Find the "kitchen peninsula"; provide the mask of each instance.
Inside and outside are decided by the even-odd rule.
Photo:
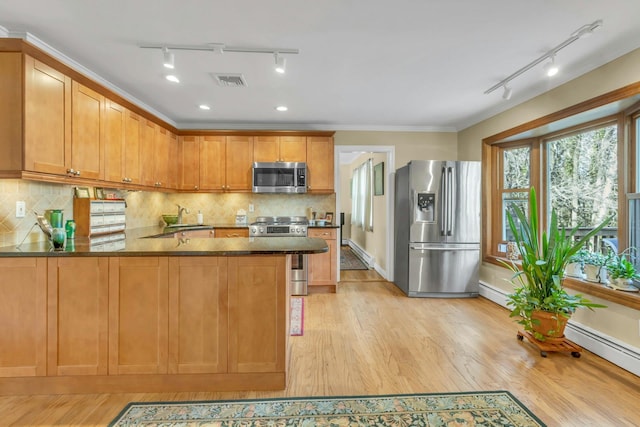
[[[244,238],[222,239],[196,238],[139,238],[130,233],[124,243],[124,248],[114,251],[98,251],[85,239],[78,239],[64,251],[52,251],[47,241],[0,249],[0,269],[3,277],[0,286],[0,394],[205,391],[284,389],[286,384],[289,328],[289,272],[291,254],[327,252],[325,240],[316,238]],[[146,235],[158,234],[148,229]]]

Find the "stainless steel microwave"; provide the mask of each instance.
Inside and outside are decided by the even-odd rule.
[[[307,167],[305,162],[254,162],[252,170],[252,188],[254,193],[306,193],[307,189]]]

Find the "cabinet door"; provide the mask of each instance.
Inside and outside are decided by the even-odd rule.
[[[30,171],[66,175],[67,171],[71,166],[71,78],[38,61],[31,57],[25,55],[24,154],[24,168]]]
[[[125,118],[125,133],[124,156],[124,175],[126,183],[141,184],[140,173],[140,164],[141,160],[140,151],[140,142],[143,122],[137,114],[130,111],[126,111]]]
[[[308,188],[311,192],[333,192],[334,188],[334,143],[332,137],[307,137],[307,154],[308,176],[309,183]]]
[[[168,330],[168,261],[166,257],[112,257],[109,262],[109,375],[134,374],[167,374]]]
[[[56,257],[48,259],[48,304],[50,309],[48,313],[48,375],[107,375],[108,358],[108,257],[72,257],[68,258]]]
[[[200,190],[219,191],[223,191],[225,184],[225,172],[226,144],[226,137],[222,136],[216,136],[206,135],[201,137],[200,148],[200,155],[199,168]]]
[[[280,157],[281,161],[290,162],[307,162],[307,144],[306,137],[302,136],[284,136],[280,138]]]
[[[156,125],[152,122],[148,120],[143,120],[141,125],[140,164],[141,181],[142,185],[153,187],[155,186],[154,161],[151,160],[150,157],[156,156],[155,136],[156,132]]]
[[[227,373],[228,310],[227,299],[227,262],[225,257],[170,257],[169,262],[169,349],[168,374]]]
[[[170,137],[168,132],[166,129],[156,126],[156,132],[154,142],[153,160],[154,164],[154,186],[160,188],[169,188],[169,166],[170,144]]]
[[[201,230],[191,230],[181,231],[174,233],[174,237],[182,239],[197,238],[213,238],[215,233],[213,229],[205,229]]]
[[[309,271],[308,276],[309,286],[335,286],[337,282],[337,252],[338,248],[336,235],[337,235],[336,229],[315,229],[311,228],[308,232],[308,237],[324,238],[329,248],[329,251],[321,254],[310,254],[308,258],[309,260]]]
[[[125,129],[125,118],[126,110],[121,106],[110,100],[106,100],[105,113],[104,154],[105,170],[104,176],[105,180],[119,183],[124,182],[124,169]]]
[[[254,157],[253,162],[275,162],[280,160],[279,144],[279,137],[273,136],[256,136],[254,139],[254,150],[253,155]]]
[[[201,137],[195,136],[181,136],[179,139],[179,172],[180,178],[178,188],[182,190],[198,190],[200,186],[200,141]]]
[[[0,270],[2,274],[0,285],[0,377],[18,377],[41,376],[46,375],[47,303],[46,299],[47,285],[47,275],[46,258],[36,258],[21,257],[17,258],[0,258]]]
[[[168,131],[168,139],[167,176],[167,186],[164,188],[174,189],[178,189],[178,170],[179,160],[178,155],[179,151],[178,142],[178,136]]]
[[[288,331],[287,318],[289,298],[287,294],[289,275],[289,264],[285,255],[278,256],[242,257],[228,257],[229,321],[229,372],[237,373],[260,372],[284,372],[285,366]]]
[[[253,137],[241,136],[227,136],[226,149],[226,177],[225,190],[230,191],[251,191],[252,187],[251,182],[252,174],[253,152]]]
[[[96,92],[74,81],[72,85],[72,111],[71,168],[80,173],[79,177],[90,179],[103,179],[102,152],[102,125],[104,97]]]

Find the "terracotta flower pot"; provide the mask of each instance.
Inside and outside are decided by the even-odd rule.
[[[532,319],[537,319],[538,321],[533,323],[533,330],[545,337],[545,341],[551,341],[563,338],[566,325],[568,321],[568,318],[562,315],[539,310],[532,313]]]

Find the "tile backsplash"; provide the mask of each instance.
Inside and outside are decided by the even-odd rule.
[[[205,224],[214,224],[235,223],[235,217],[238,210],[242,209],[246,211],[249,223],[259,216],[297,215],[305,216],[308,206],[318,213],[335,212],[335,194],[323,195],[280,195],[241,193],[207,194],[195,193],[168,193],[137,191],[120,191],[119,194],[127,201],[126,218],[127,228],[137,228],[162,224],[161,215],[167,213],[177,213],[177,204],[189,209],[190,214],[183,214],[183,223],[195,223],[198,211],[202,212]],[[49,209],[63,209],[65,220],[73,218],[73,203],[74,187],[69,185],[53,184],[22,180],[0,180],[0,246],[18,245],[24,238],[26,243],[46,240],[44,235],[37,227],[33,227],[36,221],[34,211],[41,213]],[[15,205],[18,200],[25,201],[27,210],[25,218],[15,218]],[[249,204],[254,205],[254,212],[249,212]]]

